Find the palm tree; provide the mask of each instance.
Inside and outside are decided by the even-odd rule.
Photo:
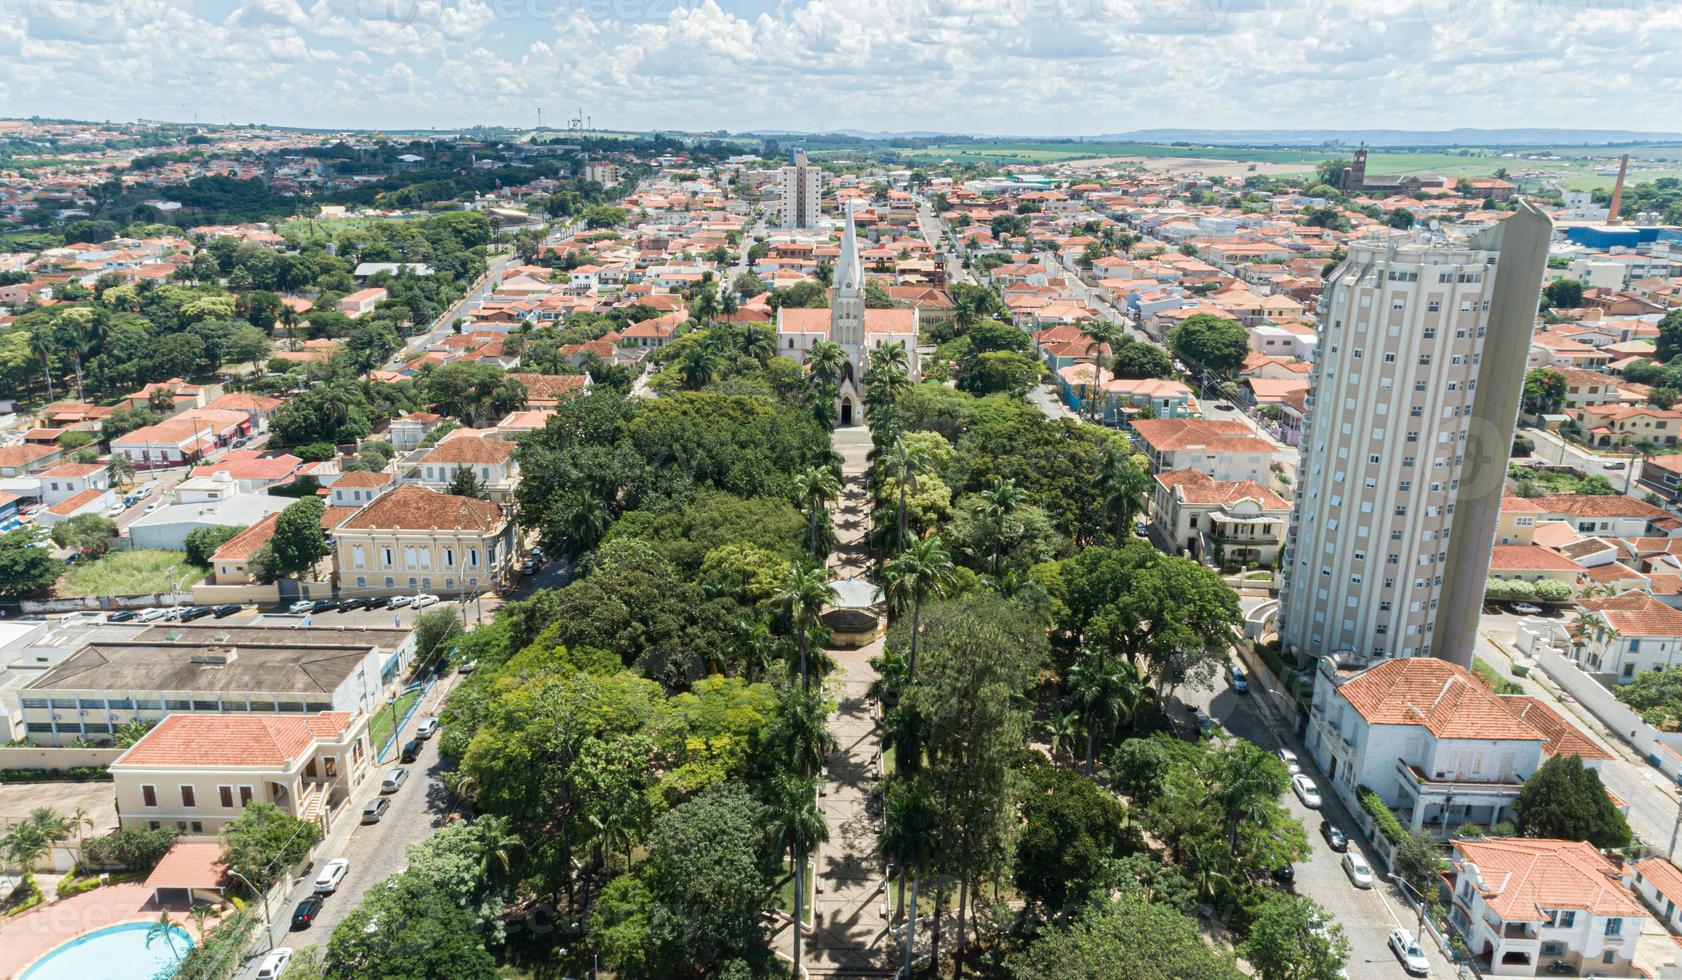
[[[71,832],[76,835],[78,847],[83,840],[83,831],[96,829],[97,824],[85,807],[77,806],[68,822]]]
[[[828,341],[818,341],[813,347],[808,356],[808,369],[811,377],[827,388],[838,385],[846,358],[845,353],[840,346]]]
[[[805,868],[808,856],[815,848],[829,838],[827,824],[816,803],[817,784],[814,779],[784,773],[777,776],[772,785],[772,814],[774,839],[788,850],[794,873],[794,924],[791,931],[793,947],[793,976],[798,980],[802,975],[802,936],[804,914]]]
[[[717,376],[719,365],[718,357],[704,344],[698,343],[689,347],[682,355],[678,363],[678,372],[685,388],[691,390],[698,390],[713,382]]]
[[[777,649],[777,643],[768,626],[757,618],[743,617],[736,621],[734,629],[734,641],[746,681],[751,684],[768,669]]]
[[[1127,527],[1142,508],[1142,498],[1150,485],[1150,480],[1142,468],[1137,465],[1123,447],[1111,443],[1107,448],[1096,479],[1105,516],[1113,519],[1115,547],[1120,547],[1126,539]]]
[[[770,331],[749,325],[741,336],[740,347],[741,353],[758,361],[763,365],[776,355],[776,340]]]
[[[914,946],[917,892],[922,871],[928,866],[933,854],[932,838],[938,827],[939,814],[920,784],[914,781],[896,780],[888,789],[884,807],[884,824],[877,844],[883,855],[900,869],[900,886],[896,918],[905,918],[905,879],[910,876],[911,913],[906,926],[904,976],[910,977]]]
[[[918,476],[932,469],[932,462],[925,448],[897,438],[883,450],[876,464],[896,480],[898,485],[898,529],[896,546],[902,549],[906,546],[907,524],[907,494],[909,489],[914,487]]]
[[[1120,326],[1101,319],[1081,324],[1081,333],[1091,341],[1091,349],[1094,372],[1092,387],[1088,393],[1089,419],[1095,419],[1098,401],[1101,397],[1101,376],[1105,349],[1113,350],[1126,335]]]
[[[283,301],[278,314],[279,323],[287,330],[290,349],[296,350],[298,346],[296,329],[300,321],[300,316],[297,310]]]
[[[1631,466],[1626,469],[1626,478],[1625,495],[1630,495],[1632,490],[1634,477],[1638,467],[1643,467],[1648,460],[1658,453],[1660,447],[1651,439],[1644,437],[1635,441],[1633,447],[1639,459],[1637,466]]]
[[[213,911],[213,907],[207,903],[199,902],[191,905],[189,913],[194,923],[196,932],[201,942],[207,933],[206,924]]]
[[[790,771],[806,776],[821,771],[830,753],[837,749],[838,743],[827,727],[827,714],[821,697],[789,688],[780,698],[777,713],[765,735],[766,743],[776,756],[786,759]]]
[[[876,348],[871,355],[871,363],[873,367],[879,364],[885,369],[892,368],[897,368],[904,372],[909,370],[909,359],[907,351],[903,343],[895,343]]]
[[[180,960],[180,954],[175,945],[174,937],[175,927],[171,921],[168,910],[160,911],[158,919],[153,922],[148,929],[146,939],[146,945],[149,949],[158,939],[167,943],[172,955],[176,960]]]
[[[480,872],[485,879],[492,881],[505,880],[512,874],[515,859],[524,849],[524,839],[509,831],[506,818],[501,818],[487,827],[479,856]]]
[[[1263,751],[1245,743],[1236,750],[1218,754],[1211,776],[1214,799],[1224,816],[1229,853],[1236,853],[1239,830],[1243,823],[1263,821],[1281,789],[1278,762]]]
[[[839,478],[832,467],[821,466],[810,468],[795,477],[795,491],[801,508],[807,512],[809,525],[808,529],[807,548],[815,555],[819,554],[819,518],[830,502],[840,497],[841,487]]]
[[[1146,682],[1134,665],[1117,662],[1100,648],[1088,648],[1082,652],[1069,671],[1067,687],[1078,710],[1086,736],[1085,766],[1089,776],[1093,773],[1097,747],[1104,736],[1132,718],[1146,689]]]
[[[47,326],[41,326],[31,331],[28,342],[31,353],[41,360],[46,390],[46,397],[49,402],[54,401],[54,394],[51,375],[51,359],[56,351],[54,341]]]
[[[1082,724],[1082,719],[1079,710],[1072,708],[1066,711],[1053,704],[1049,709],[1047,718],[1037,723],[1037,727],[1047,738],[1053,761],[1062,755],[1071,755]]]
[[[923,606],[926,600],[944,598],[955,584],[956,572],[948,551],[940,537],[936,535],[926,539],[918,539],[884,566],[883,573],[889,603],[897,614],[909,609],[911,613],[911,636],[906,674],[908,682],[914,681],[920,634],[920,619]]]
[[[555,504],[553,514],[560,519],[556,522],[565,532],[563,554],[571,559],[583,554],[595,547],[607,530],[609,517],[601,503],[585,491],[575,490],[569,492]]]
[[[802,691],[809,690],[808,651],[810,631],[820,614],[824,605],[837,599],[837,592],[829,582],[825,569],[813,563],[792,562],[784,581],[779,587],[773,598],[789,617],[797,644]]]
[[[998,524],[999,533],[994,536],[992,566],[993,577],[999,576],[1003,547],[1005,522],[1022,507],[1024,496],[1013,480],[998,477],[988,489],[979,491],[978,495],[986,505],[986,513]]]

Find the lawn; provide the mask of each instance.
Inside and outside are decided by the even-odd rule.
[[[777,891],[775,907],[788,915],[793,916],[794,892],[794,880],[792,864],[785,857],[781,863],[782,874]],[[806,894],[802,912],[807,923],[811,923],[815,899],[815,887],[816,883],[815,864],[809,861],[805,878]]]
[[[209,568],[190,564],[182,551],[139,549],[108,553],[95,561],[71,566],[59,584],[58,593],[61,597],[128,595],[175,592],[187,589],[204,578]]]
[[[404,718],[421,693],[417,690],[411,690],[399,695],[396,701],[395,713],[390,705],[383,705],[369,722],[370,740],[376,751],[380,750],[391,735],[395,721]]]

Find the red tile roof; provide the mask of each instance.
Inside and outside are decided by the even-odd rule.
[[[1480,891],[1490,909],[1505,922],[1542,922],[1552,917],[1542,910],[1574,909],[1600,916],[1645,917],[1645,908],[1621,884],[1617,868],[1588,842],[1516,838],[1452,842],[1462,859],[1477,865],[1483,883]]]
[[[222,843],[215,839],[177,839],[146,879],[145,887],[154,891],[160,888],[185,889],[215,889],[221,887],[227,869],[221,860]]]
[[[1613,597],[1581,600],[1579,604],[1586,609],[1600,612],[1620,635],[1634,637],[1682,637],[1682,612],[1662,602],[1646,592],[1632,590]]]
[[[205,714],[170,714],[114,763],[111,768],[179,768],[286,767],[310,750],[317,740],[335,740],[345,732],[352,716],[347,712],[328,712],[311,715],[288,715],[266,716]]]
[[[1610,760],[1614,757],[1537,697],[1526,695],[1500,695],[1501,699],[1508,709],[1547,739],[1542,750],[1549,756],[1576,756],[1584,760]]]
[[[1501,701],[1462,667],[1434,658],[1405,658],[1388,660],[1359,673],[1342,684],[1337,690],[1370,725],[1418,725],[1426,727],[1434,736],[1447,739],[1502,739],[1544,742],[1544,736],[1507,709]]]
[[[342,530],[411,529],[451,529],[490,532],[503,526],[507,519],[498,505],[489,501],[437,492],[415,484],[407,484],[398,487],[367,505],[338,526]]]
[[[68,517],[73,515],[79,510],[95,500],[99,499],[107,491],[97,488],[87,488],[47,508],[49,512],[55,515]]]

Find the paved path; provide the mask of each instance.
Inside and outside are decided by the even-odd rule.
[[[814,927],[805,938],[807,971],[812,975],[868,976],[890,974],[894,945],[886,935],[884,865],[877,853],[879,820],[870,813],[869,798],[878,784],[876,777],[880,748],[868,688],[878,676],[868,662],[882,651],[880,639],[860,649],[831,651],[837,666],[826,682],[826,690],[837,704],[827,726],[839,745],[827,762],[820,803],[831,837],[817,852],[817,887]],[[835,430],[834,447],[843,459],[843,491],[834,513],[839,546],[829,561],[833,576],[840,578],[865,577],[870,568],[863,546],[870,522],[866,473],[871,445],[868,429],[856,427]]]

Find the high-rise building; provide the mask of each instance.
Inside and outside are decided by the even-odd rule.
[[[1313,657],[1330,654],[1354,658],[1434,655],[1468,667],[1487,575],[1552,225],[1547,215],[1524,201],[1509,218],[1464,240],[1433,233],[1350,243],[1347,258],[1329,275],[1321,299],[1320,334],[1291,526],[1282,563],[1284,585],[1277,617],[1284,648]]]
[[[819,222],[822,170],[810,165],[804,151],[795,151],[793,164],[782,168],[779,174],[781,197],[779,221],[781,227],[790,230],[808,230],[817,228]]]

